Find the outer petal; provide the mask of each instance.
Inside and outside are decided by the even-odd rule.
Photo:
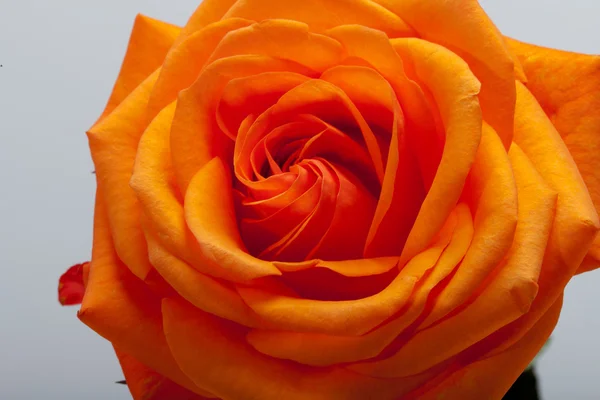
[[[139,204],[133,191],[129,186],[129,181],[132,175],[138,144],[145,127],[145,109],[153,86],[158,76],[158,72],[154,72],[127,97],[114,111],[104,118],[88,132],[89,144],[96,170],[97,181],[104,199],[116,251],[119,257],[131,270],[137,276],[144,279],[151,268],[148,259],[146,246],[139,220]]]
[[[442,371],[436,370],[410,378],[382,380],[360,375],[339,367],[327,368],[312,368],[265,356],[257,352],[244,342],[244,331],[226,321],[212,316],[194,308],[184,302],[166,298],[163,302],[164,328],[166,336],[174,355],[182,369],[196,384],[204,386],[224,400],[256,399],[265,400],[277,399],[294,400],[363,400],[367,399],[388,400],[395,400],[427,382]]]
[[[433,183],[426,196],[403,250],[401,260],[405,262],[426,247],[457,203],[462,192],[464,184],[475,158],[482,134],[482,116],[478,98],[480,84],[463,60],[441,46],[419,39],[393,39],[392,45],[405,61],[413,66],[419,79],[431,92],[437,103],[446,133],[446,140],[441,160]]]
[[[118,358],[124,373],[128,387],[134,400],[198,400],[207,399],[207,397],[201,396],[188,390],[165,377],[157,373],[126,353],[115,349]]]
[[[60,304],[64,306],[80,304],[83,298],[85,290],[84,278],[85,270],[89,270],[89,261],[81,264],[77,264],[69,268],[59,279],[58,292]]]
[[[564,141],[576,164],[588,189],[596,210],[600,213],[600,56],[584,55],[540,47],[509,39],[510,46],[521,62],[527,76],[527,87],[538,101],[554,125]],[[589,252],[587,265],[580,268],[579,272],[600,267],[600,236],[597,236]]]
[[[220,20],[234,3],[237,1],[235,0],[203,0],[188,21],[182,30],[181,35],[176,39],[175,46],[185,40],[192,34],[210,24]]]
[[[403,18],[418,34],[422,39],[439,44],[453,51],[469,64],[470,68],[482,84],[479,98],[485,120],[496,130],[507,150],[511,142],[513,127],[513,115],[515,103],[514,76],[514,63],[502,36],[476,0],[456,0],[434,1],[412,0],[373,0]]]
[[[432,327],[420,331],[407,341],[395,355],[387,359],[369,364],[357,371],[377,376],[408,376],[426,369],[467,349],[510,322],[527,313],[538,291],[537,283],[546,246],[552,225],[556,193],[550,190],[523,154],[514,145],[511,149],[511,159],[518,191],[519,218],[516,233],[511,249],[497,270],[491,281],[481,288],[481,292],[468,301],[465,307]],[[459,277],[455,276],[449,286],[455,291],[442,291],[439,297],[460,297],[461,285],[452,285]],[[467,265],[459,267],[477,275],[476,265]],[[500,182],[493,180],[495,186],[500,186]],[[492,237],[488,236],[489,242],[493,241]],[[499,140],[497,147],[502,148]]]
[[[207,394],[203,390],[198,388],[181,372],[170,353],[162,329],[162,320],[159,299],[118,260],[113,248],[101,193],[97,193],[94,223],[94,241],[90,274],[89,280],[82,306],[78,316],[83,322],[120,349],[124,349],[139,361],[177,383],[199,394]]]
[[[336,64],[341,58],[342,51],[341,46],[338,42],[326,36],[311,32],[309,26],[301,22],[286,20],[266,20],[247,27],[242,27],[227,34],[217,46],[207,62],[210,63],[219,59],[239,55],[257,55],[274,56],[299,63],[315,71],[321,71]]]
[[[582,262],[598,230],[598,217],[577,169],[565,145],[533,96],[522,84],[517,83],[517,103],[515,119],[515,141],[551,189],[558,193],[555,217],[538,282],[539,290],[535,300],[527,313],[518,319],[490,336],[493,344],[487,350],[492,354],[498,354],[520,340],[537,322],[557,300],[562,294],[566,285]]]
[[[128,47],[119,75],[105,109],[100,119],[112,112],[128,95],[162,64],[175,39],[179,34],[181,29],[176,26],[141,15],[137,15]]]
[[[188,87],[196,80],[211,53],[226,34],[241,27],[249,25],[253,22],[241,19],[226,19],[211,24],[187,36],[181,35],[176,46],[172,47],[166,58],[148,104],[148,118],[154,117],[158,112],[176,99],[179,92]]]
[[[463,195],[469,201],[474,213],[474,234],[472,243],[465,257],[453,278],[438,296],[432,311],[422,324],[422,328],[429,326],[453,310],[463,305],[493,273],[506,255],[513,241],[518,219],[518,208],[517,190],[510,161],[497,134],[485,123],[482,140]]]
[[[118,78],[105,110],[100,119],[88,132],[89,141],[98,179],[105,188],[104,193],[115,244],[119,256],[136,275],[143,279],[151,268],[147,260],[147,254],[139,222],[136,199],[128,184],[132,171],[138,142],[146,123],[145,112],[151,90],[158,75],[157,69],[164,61],[166,54],[179,33],[180,28],[139,15],[136,20],[126,56]]]
[[[464,366],[460,366],[453,374],[439,382],[432,381],[434,389],[427,385],[408,396],[406,400],[417,400],[461,399],[470,400],[481,399],[482,392],[490,399],[500,399],[506,392],[543,346],[552,332],[558,320],[562,304],[562,295],[523,338],[505,351],[491,357],[481,357],[477,360]],[[477,353],[478,348],[474,348],[473,352],[464,354],[467,358]]]
[[[215,279],[196,270],[167,251],[152,236],[148,235],[151,262],[168,283],[183,297],[195,306],[205,311],[234,322],[253,327],[261,325],[257,317],[252,311],[242,300],[230,283]]]
[[[414,36],[414,30],[403,21],[401,17],[370,0],[327,0],[283,1],[261,0],[238,0],[227,13],[226,17],[238,17],[252,19],[258,21],[269,19],[288,19],[307,23],[313,31],[322,32],[338,25],[354,24],[371,27],[383,31],[391,37],[397,37]]]
[[[526,87],[517,81],[517,106],[515,116],[515,141],[530,159],[538,171],[547,181],[551,187],[559,193],[559,208],[557,214],[556,242],[551,243],[558,248],[563,259],[577,259],[581,249],[585,251],[598,232],[600,225],[597,212],[591,199],[590,194],[567,147],[559,135],[555,127],[547,117],[534,97]],[[590,147],[595,146],[590,142]]]

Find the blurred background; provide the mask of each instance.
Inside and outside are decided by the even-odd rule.
[[[102,111],[120,67],[136,13],[183,25],[198,4],[198,0],[114,0],[92,1],[68,0],[0,0],[0,269],[0,399],[10,400],[27,399],[100,400],[129,398],[127,387],[113,383],[123,377],[110,345],[78,321],[75,308],[63,308],[58,305],[56,289],[58,276],[70,265],[90,259],[94,186],[93,166],[89,154],[85,132]],[[540,359],[537,369],[543,400],[590,400],[600,398],[600,270],[576,278],[568,285],[562,315],[550,346]],[[599,0],[480,0],[483,6],[504,34],[536,44],[600,55]]]

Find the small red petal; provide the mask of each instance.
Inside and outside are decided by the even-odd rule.
[[[77,264],[71,267],[59,278],[58,291],[58,296],[60,304],[64,306],[75,305],[79,304],[82,302],[85,290],[84,281],[84,269],[87,269],[89,262],[84,262],[86,263]]]

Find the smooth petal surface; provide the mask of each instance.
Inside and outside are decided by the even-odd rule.
[[[482,119],[478,96],[481,85],[469,69],[467,64],[453,53],[442,47],[419,39],[393,39],[392,44],[402,58],[411,62],[419,79],[431,92],[436,101],[444,125],[446,137],[443,153],[435,178],[424,200],[416,220],[404,247],[401,259],[406,261],[427,246],[434,234],[440,229],[450,212],[457,203],[461,195],[463,186],[474,160],[481,139]]]
[[[201,263],[195,262],[194,255],[197,247],[194,247],[195,240],[186,225],[183,210],[183,198],[175,183],[174,171],[171,164],[169,134],[177,103],[173,103],[160,112],[143,133],[138,146],[134,168],[129,184],[136,196],[144,215],[146,222],[150,224],[157,237],[161,238],[164,245],[175,255],[199,268],[201,267]]]
[[[160,110],[177,99],[178,92],[192,85],[197,78],[215,48],[225,35],[234,30],[251,25],[252,21],[241,19],[233,18],[215,22],[187,36],[183,34],[178,38],[178,43],[172,47],[164,61],[160,73],[149,100],[148,109],[149,117],[155,116]]]
[[[59,278],[58,291],[58,298],[61,305],[65,306],[81,304],[85,292],[84,275],[84,270],[89,270],[89,262],[73,265]]]
[[[232,215],[226,206],[232,207],[231,202],[223,204],[224,200],[201,186],[206,183],[200,179],[207,179],[219,189],[228,181],[224,174],[218,179],[207,175],[206,170],[213,171],[218,160],[207,166],[203,173],[199,172],[196,179],[198,183],[186,193],[187,212],[184,208],[184,203],[174,186],[174,173],[171,166],[169,132],[169,125],[173,120],[176,106],[174,102],[170,107],[164,109],[154,120],[143,135],[138,152],[134,174],[131,180],[131,184],[145,209],[145,215],[152,225],[147,228],[157,229],[156,236],[168,250],[174,253],[176,257],[191,264],[201,272],[217,277],[241,281],[269,275],[278,275],[279,271],[268,263],[251,257],[242,250],[240,239],[235,240],[236,231],[232,236],[225,235],[232,232]],[[208,231],[199,230],[198,225],[206,223],[196,214],[208,212],[199,202],[204,201],[206,206],[206,199],[215,201],[212,205],[211,211],[220,210],[226,214],[213,215],[218,224],[210,227]],[[230,259],[230,263],[220,264],[219,257],[222,262]],[[193,232],[199,233],[201,237],[194,237]],[[254,264],[254,271],[246,268]],[[235,263],[246,259],[246,264]],[[210,193],[210,197],[204,198],[200,197]],[[232,259],[226,254],[238,256]],[[227,173],[221,169],[222,174]]]
[[[190,390],[200,394],[207,394],[202,390],[195,386],[181,371],[175,362],[167,345],[163,331],[159,299],[118,260],[113,247],[102,197],[102,193],[97,193],[94,222],[94,242],[88,286],[78,317],[83,322],[118,348],[127,349],[128,353],[147,366]]]
[[[128,354],[116,349],[116,353],[125,376],[127,386],[134,400],[198,400],[207,399],[207,397],[201,396],[188,390],[150,369]]]
[[[474,217],[474,233],[471,245],[455,275],[434,302],[433,310],[422,323],[423,328],[429,326],[445,316],[454,309],[463,305],[493,273],[505,257],[513,242],[518,220],[518,194],[511,164],[499,138],[489,125],[484,124],[482,139],[467,184],[464,196],[471,206]]]
[[[383,32],[362,26],[352,25],[345,25],[328,30],[327,34],[341,43],[349,57],[360,60],[383,76],[395,92],[403,114],[407,139],[420,165],[420,173],[425,189],[429,190],[439,165],[444,144],[444,136],[443,127],[436,126],[439,119],[435,105],[429,104],[425,91],[413,80],[409,79],[405,62],[392,46],[389,39]]]
[[[453,51],[469,64],[470,69],[481,83],[480,103],[485,120],[497,131],[506,149],[509,148],[512,138],[514,108],[515,104],[514,75],[514,62],[502,36],[476,0],[423,1],[419,0],[373,0],[398,15],[418,32],[418,36],[429,42],[437,43]]]
[[[109,114],[132,92],[163,63],[165,57],[181,30],[179,27],[138,14],[135,21],[126,54],[118,77],[104,111],[99,120]]]
[[[341,59],[341,47],[338,42],[326,36],[310,32],[308,25],[297,21],[272,19],[260,22],[245,28],[238,29],[227,34],[214,50],[208,62],[232,56],[243,55],[261,55],[272,56],[276,55],[280,58],[300,63],[315,71],[321,71],[333,65]]]
[[[150,247],[150,260],[161,275],[179,294],[195,306],[205,311],[226,319],[251,327],[256,327],[262,325],[257,316],[242,300],[231,284],[215,279],[203,274],[184,262],[178,259],[167,251],[151,236],[147,236]]]
[[[559,247],[563,259],[578,260],[580,252],[587,249],[596,236],[600,226],[598,215],[591,198],[587,187],[565,143],[561,138],[557,130],[529,90],[522,84],[517,81],[517,106],[515,116],[515,141],[531,161],[535,167],[553,189],[559,193],[559,205],[556,216],[556,231],[555,240],[550,245]]]
[[[245,249],[238,232],[236,220],[233,211],[233,202],[230,176],[221,159],[216,157],[204,166],[194,177],[190,183],[185,200],[185,216],[190,229],[196,238],[206,262],[211,264],[213,270],[222,271],[214,273],[240,281],[244,281],[274,275],[280,275],[279,271],[271,263],[260,260],[248,254]]]
[[[238,0],[227,13],[226,17],[238,17],[252,19],[258,21],[266,19],[288,19],[307,23],[313,31],[322,32],[335,26],[353,24],[365,26],[380,30],[392,37],[414,36],[414,30],[403,21],[401,16],[392,12],[370,0],[332,0],[325,2],[318,0],[308,0],[303,2],[283,1],[274,3],[269,0]]]
[[[451,222],[451,226],[456,224],[450,241],[443,251],[436,264],[427,272],[422,284],[417,287],[411,296],[411,302],[409,306],[404,308],[383,324],[371,331],[360,336],[343,336],[339,335],[284,331],[260,330],[256,329],[249,332],[247,339],[250,344],[260,352],[274,357],[293,360],[303,364],[320,366],[359,361],[377,356],[412,324],[420,317],[433,293],[437,285],[450,275],[457,266],[467,250],[473,234],[472,220],[468,207],[464,204],[460,204],[455,211],[456,220]]]
[[[200,30],[210,24],[218,21],[222,19],[229,9],[237,0],[203,0],[191,16],[185,26],[184,26],[180,35],[176,40],[174,44],[174,48],[197,31]]]
[[[499,271],[474,299],[467,302],[464,308],[436,325],[418,332],[393,356],[384,360],[366,364],[359,367],[358,371],[379,376],[408,376],[422,371],[467,349],[502,327],[528,312],[538,292],[538,280],[552,224],[557,194],[549,188],[519,149],[513,145],[511,159],[519,196],[518,223],[511,249],[498,267]],[[439,296],[452,297],[453,281],[459,279],[456,275],[445,292]],[[431,344],[438,343],[439,347]]]
[[[165,333],[171,349],[183,371],[197,384],[207,388],[224,400],[250,399],[331,400],[363,400],[369,398],[392,400],[400,397],[426,382],[438,371],[434,371],[414,377],[384,381],[356,374],[339,367],[335,368],[313,369],[262,355],[243,342],[243,332],[229,323],[202,312],[182,302],[166,299],[163,302],[163,310]]]
[[[598,217],[581,178],[574,163],[558,133],[530,92],[521,84],[517,82],[517,102],[515,124],[515,139],[519,147],[551,189],[558,194],[554,219],[538,282],[539,289],[536,297],[528,313],[493,334],[489,337],[493,342],[488,351],[492,354],[498,354],[520,340],[561,296],[566,285],[580,266],[598,230]]]
[[[382,157],[387,160],[384,170],[382,186],[374,216],[370,216],[371,224],[365,247],[364,255],[372,257],[398,256],[411,229],[425,195],[416,159],[411,151],[405,130],[403,114],[393,89],[382,76],[368,68],[347,66],[349,67],[336,67],[325,72],[321,78],[334,84],[345,92],[369,122],[374,121],[384,126],[390,137],[388,154]],[[375,108],[382,108],[375,116],[369,118],[366,111]],[[387,120],[387,124],[382,123]]]
[[[234,79],[227,84],[223,90],[217,112],[217,117],[220,128],[230,137],[235,139],[238,135],[243,121],[250,115],[260,115],[271,106],[288,91],[310,79],[302,74],[290,72],[266,72],[260,74]],[[288,136],[283,136],[282,140]]]
[[[234,79],[266,72],[286,71],[309,75],[316,75],[311,70],[296,63],[281,59],[264,56],[241,55],[216,61],[206,68],[191,87],[180,93],[170,135],[172,163],[176,174],[178,185],[182,191],[186,190],[192,177],[209,161],[216,156],[226,157],[232,146],[229,138],[220,131],[216,117],[216,113],[219,102],[219,95],[228,82]]]
[[[518,377],[544,345],[555,327],[559,317],[562,304],[562,296],[553,305],[522,339],[501,353],[490,357],[483,357],[465,366],[459,365],[456,372],[440,382],[432,381],[433,385],[438,385],[432,388],[426,385],[421,389],[414,392],[408,399],[431,400],[446,399],[479,399],[484,392],[491,399],[502,398]],[[466,358],[476,356],[477,352],[466,353]]]
[[[597,212],[600,212],[600,136],[600,56],[580,54],[545,48],[508,39],[509,44],[523,66],[527,79],[526,86],[538,101],[562,138],[574,160],[587,187]],[[600,267],[600,237],[597,237],[590,249],[588,263],[579,272]]]
[[[138,144],[145,127],[145,109],[153,86],[158,76],[158,72],[154,72],[127,97],[116,109],[91,128],[88,134],[90,148],[96,171],[97,181],[103,195],[116,251],[120,258],[138,278],[144,279],[151,268],[148,259],[147,250],[140,224],[140,213],[138,200],[129,185],[135,161]]]
[[[348,336],[357,336],[362,335],[373,329],[401,310],[409,303],[413,289],[436,263],[449,243],[456,225],[456,219],[451,217],[432,245],[410,261],[384,290],[366,298],[342,301],[322,301],[296,297],[251,287],[238,287],[238,291],[246,303],[259,315],[277,329],[298,332],[308,332]]]

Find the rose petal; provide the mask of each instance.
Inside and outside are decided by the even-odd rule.
[[[379,192],[379,184],[368,153],[363,147],[340,129],[313,115],[303,115],[298,118],[300,118],[319,123],[324,128],[319,133],[315,135],[308,141],[304,145],[299,155],[300,159],[319,157],[324,158],[348,170],[361,181],[361,183],[367,187],[371,194],[375,194]]]
[[[315,71],[322,71],[339,63],[342,57],[342,48],[339,42],[324,35],[314,33],[309,30],[309,26],[296,20],[280,19],[269,19],[231,32],[224,37],[217,46],[207,63],[223,58],[240,55],[256,55],[275,56],[279,58],[299,63]]]
[[[312,260],[302,263],[297,263],[273,262],[281,271],[290,272],[301,271],[305,269],[316,267],[328,269],[341,275],[348,277],[361,277],[384,274],[398,265],[398,257],[382,257],[380,258],[367,258],[352,260],[333,261],[329,260],[325,261],[321,260]]]
[[[481,356],[477,348],[469,354],[475,361],[464,366],[459,363],[456,372],[444,379],[431,381],[431,385],[425,385],[420,389],[414,392],[411,399],[434,400],[442,398],[450,398],[473,399],[480,398],[482,392],[493,398],[501,398],[544,345],[557,323],[562,305],[562,296],[555,303],[531,330],[518,342],[504,351],[492,357]]]
[[[197,31],[187,32],[190,28],[189,22],[184,29],[184,33],[177,39],[177,43],[173,46],[164,60],[164,63],[148,104],[148,111],[149,119],[153,117],[163,108],[175,101],[179,92],[191,86],[198,77],[206,62],[218,44],[226,34],[237,29],[251,25],[253,21],[236,18],[232,18],[212,23]]]
[[[135,193],[146,218],[157,235],[172,253],[192,264],[201,270],[203,264],[197,261],[197,246],[194,247],[195,239],[187,227],[183,210],[183,197],[176,186],[174,174],[171,164],[169,134],[176,107],[176,102],[163,109],[150,124],[143,134],[138,146],[136,159],[133,174],[130,180],[130,186]]]
[[[214,397],[204,397],[190,391],[152,370],[141,363],[133,357],[126,353],[115,349],[116,353],[125,376],[128,388],[134,400],[161,400],[165,399],[174,400],[200,400]]]
[[[128,47],[122,66],[106,107],[99,120],[110,114],[120,104],[149,76],[162,64],[168,51],[181,31],[179,27],[138,14],[135,20]]]
[[[432,185],[424,200],[414,225],[408,237],[401,258],[404,263],[426,246],[433,236],[440,228],[453,208],[457,203],[463,189],[464,183],[474,161],[481,137],[482,123],[481,110],[479,106],[478,96],[480,85],[465,62],[448,50],[435,44],[419,39],[393,39],[392,45],[402,58],[412,63],[419,79],[431,92],[436,101],[445,127],[446,137],[442,158]]]
[[[490,353],[495,354],[504,350],[518,341],[529,331],[562,294],[566,285],[581,264],[598,230],[598,222],[595,210],[575,165],[558,133],[530,92],[521,84],[517,82],[517,102],[515,124],[515,141],[551,189],[558,193],[554,222],[538,282],[539,290],[535,300],[527,314],[493,334],[494,345],[489,348]]]
[[[418,32],[417,36],[428,42],[438,43],[452,51],[468,63],[470,69],[481,83],[481,91],[479,97],[484,118],[498,133],[506,149],[511,145],[513,127],[513,116],[515,104],[515,92],[514,88],[515,72],[514,62],[502,36],[476,0],[451,0],[432,3],[419,0],[373,0],[403,18],[410,26]]]
[[[501,264],[497,267],[499,271],[495,274],[476,297],[468,302],[465,308],[430,328],[418,332],[404,344],[401,349],[392,356],[381,361],[369,362],[350,367],[355,371],[377,377],[408,376],[424,371],[434,365],[448,359],[478,342],[528,312],[538,291],[538,280],[553,220],[557,195],[546,184],[526,157],[514,143],[511,149],[511,164],[514,172],[518,193],[518,223],[512,247]],[[448,287],[447,293],[443,290],[440,296],[452,296],[450,289],[457,275]]]
[[[131,183],[145,210],[145,214],[151,222],[151,227],[166,249],[182,260],[192,265],[201,272],[213,276],[235,281],[242,281],[271,274],[279,274],[278,270],[273,266],[249,256],[240,248],[241,242],[238,237],[236,245],[232,244],[233,236],[228,236],[218,230],[224,228],[234,216],[230,214],[226,220],[221,212],[219,222],[206,232],[201,230],[204,238],[199,241],[192,232],[199,226],[203,226],[204,222],[193,223],[194,219],[186,217],[182,203],[174,189],[174,174],[170,165],[169,130],[177,106],[173,104],[158,115],[145,132],[139,146],[135,170]],[[207,190],[203,181],[198,181],[200,185],[188,191],[186,198],[190,198],[192,203],[197,202],[194,206],[188,204],[187,208],[203,213],[200,205],[204,196],[210,194],[209,200],[215,200],[214,207],[223,208],[223,199],[216,196],[214,191]],[[221,250],[205,246],[208,231],[216,231],[223,242],[216,242],[221,246]],[[217,259],[225,247],[239,255],[229,263],[221,264],[225,260]],[[213,177],[209,179],[211,183],[218,185],[215,190],[226,182]],[[237,227],[228,231],[233,235],[238,235]],[[206,178],[207,174],[199,172],[199,179]],[[241,260],[248,260],[246,264],[234,264]],[[230,210],[225,210],[225,214],[233,212],[233,204]],[[254,271],[249,267],[255,265]]]
[[[321,32],[339,25],[353,24],[371,27],[385,32],[391,37],[402,37],[415,35],[413,29],[409,26],[398,16],[370,0],[330,0],[326,3],[320,0],[308,0],[301,2],[273,2],[269,0],[238,0],[228,11],[224,18],[238,17],[251,19],[259,21],[269,19],[285,19],[304,22],[308,24],[313,32]]]
[[[89,262],[85,262],[85,263],[73,265],[59,278],[58,291],[58,298],[61,305],[65,306],[72,305],[76,305],[81,303],[85,292],[84,277],[84,269],[89,270]]]
[[[260,258],[284,261],[301,261],[311,258],[311,254],[316,250],[319,241],[331,225],[336,205],[336,199],[339,195],[340,189],[340,181],[328,162],[320,159],[308,160],[304,163],[319,177],[319,199],[314,209],[305,217],[303,221],[284,236],[263,251],[259,256]]]
[[[249,115],[260,115],[277,101],[283,94],[309,79],[305,76],[297,73],[283,71],[281,72],[267,72],[231,80],[223,89],[217,111],[217,118],[220,128],[231,138],[237,137],[241,122]]]
[[[281,274],[272,264],[255,258],[247,253],[239,235],[232,197],[231,180],[229,173],[220,158],[214,158],[203,167],[194,177],[190,183],[185,199],[185,217],[188,225],[198,242],[203,259],[216,276],[224,277],[229,280],[244,281],[267,276]]]
[[[102,190],[116,250],[119,257],[131,270],[134,274],[143,280],[151,268],[148,259],[146,246],[139,220],[140,216],[138,201],[133,191],[129,186],[129,181],[133,172],[137,148],[140,138],[146,127],[145,110],[151,90],[158,76],[157,70],[145,80],[111,113],[104,118],[88,132],[89,143],[96,170],[96,176],[98,185]]]
[[[227,322],[211,316],[174,299],[164,299],[163,310],[165,333],[172,351],[182,369],[194,382],[207,388],[221,398],[231,399],[246,398],[266,399],[277,398],[296,400],[312,399],[317,400],[359,400],[370,398],[385,400],[397,399],[427,381],[439,371],[435,371],[406,379],[382,380],[359,375],[341,368],[313,369],[271,358],[260,354],[244,343],[243,332]]]
[[[225,14],[235,2],[237,0],[203,0],[191,16],[186,24],[183,28],[181,34],[177,39],[174,45],[175,48],[191,35],[200,30],[208,25],[223,19]]]
[[[149,244],[150,260],[157,270],[178,293],[196,307],[215,315],[240,324],[251,327],[258,327],[263,325],[257,316],[243,301],[235,289],[230,283],[220,281],[198,271],[165,250],[158,241],[147,235]]]
[[[302,332],[311,332],[336,335],[355,336],[363,335],[391,317],[409,303],[414,289],[417,284],[436,263],[449,242],[456,223],[450,219],[431,247],[421,253],[402,268],[396,278],[382,291],[374,295],[356,300],[336,301],[322,301],[293,297],[254,287],[238,287],[238,291],[246,303],[259,315],[279,330]]]
[[[349,277],[335,272],[332,268],[322,267],[317,264],[313,264],[308,267],[287,271],[277,280],[293,291],[292,297],[296,296],[307,299],[326,301],[337,301],[354,300],[368,297],[378,293],[385,289],[393,280],[397,276],[398,272],[394,265],[392,268],[379,274],[368,274],[364,276]],[[360,260],[346,260],[345,263],[349,264],[354,261]],[[357,262],[357,267],[365,264]],[[311,260],[311,262],[316,262],[319,260]]]
[[[362,109],[361,104],[368,104],[370,108],[378,106],[385,110],[387,115],[392,116],[387,129],[391,137],[381,192],[364,251],[365,257],[399,256],[425,196],[417,163],[407,145],[403,114],[393,89],[385,79],[375,71],[362,67],[341,66],[330,69],[323,74],[321,79],[331,82],[344,91],[357,106],[363,115],[367,114]]]
[[[580,254],[582,250],[586,250],[593,240],[600,227],[598,216],[589,192],[569,151],[559,134],[536,100],[526,87],[517,82],[517,106],[515,116],[515,140],[550,186],[559,193],[559,207],[557,213],[557,231],[550,245],[558,247],[566,263],[570,265],[572,260],[581,260]]]
[[[312,114],[334,125],[338,122],[342,122],[346,125],[357,125],[360,130],[378,176],[382,179],[384,172],[384,165],[380,145],[375,134],[356,106],[346,94],[341,89],[330,83],[319,79],[314,79],[297,86],[286,93],[279,99],[277,103],[261,114],[244,137],[239,137],[236,143],[235,160],[242,154],[250,151],[271,128],[289,120],[292,116],[300,114]]]
[[[319,366],[359,361],[377,356],[409,326],[416,320],[424,309],[430,296],[430,292],[451,273],[459,263],[467,250],[471,240],[473,229],[470,213],[467,206],[463,204],[457,207],[456,212],[457,224],[450,242],[435,265],[413,295],[410,306],[379,327],[361,336],[338,336],[327,334],[263,330],[255,329],[249,332],[247,338],[248,342],[260,352],[274,357],[293,360],[305,364]]]
[[[339,188],[335,202],[335,208],[328,228],[320,238],[319,242],[308,255],[307,258],[315,258],[327,260],[346,260],[361,259],[369,228],[375,211],[376,201],[358,178],[342,166],[332,163],[328,164],[334,173],[339,184]]]
[[[578,168],[587,187],[597,212],[600,212],[600,175],[598,166],[600,162],[600,92],[600,56],[585,55],[545,48],[508,39],[508,43],[521,62],[527,76],[527,87],[538,101],[563,139]],[[589,261],[586,267],[577,272],[598,268],[600,264],[600,236],[597,236],[589,252]]]
[[[114,250],[110,234],[102,193],[98,192],[96,198],[94,225],[94,241],[89,281],[81,308],[78,314],[79,319],[118,348],[127,349],[128,353],[144,364],[182,386],[199,394],[206,393],[195,385],[181,372],[170,353],[162,328],[160,300],[120,262]]]
[[[330,30],[326,33],[341,42],[350,57],[364,60],[369,66],[381,74],[394,90],[400,103],[405,121],[405,131],[411,148],[415,154],[420,166],[421,174],[426,190],[430,187],[438,168],[444,143],[443,125],[440,132],[436,131],[437,109],[430,107],[425,94],[418,84],[407,77],[404,63],[392,46],[389,39],[383,32],[362,26],[352,25],[348,26],[340,26]]]
[[[261,219],[255,219],[243,218],[240,222],[240,230],[245,243],[251,251],[260,253],[286,235],[314,210],[318,203],[321,189],[322,178],[317,176],[311,169],[298,166],[298,177],[289,189],[269,199],[258,202],[249,202],[246,207],[259,208],[255,212],[260,216],[261,210],[281,202],[289,201],[288,204],[281,205],[280,209]],[[265,207],[252,207],[255,206],[263,206],[269,202],[269,206]],[[273,199],[277,200],[268,202]]]
[[[474,214],[475,231],[470,248],[453,278],[438,296],[431,312],[422,323],[421,327],[428,327],[458,307],[462,306],[493,273],[493,272],[506,256],[514,240],[514,236],[518,221],[517,189],[510,161],[497,135],[490,126],[484,123],[482,139],[468,179],[467,187],[463,196],[469,202]]]
[[[232,146],[231,140],[219,129],[216,117],[216,113],[220,94],[229,81],[238,78],[273,71],[286,71],[309,75],[314,73],[296,63],[262,56],[236,56],[216,61],[204,69],[197,81],[189,88],[180,93],[175,116],[171,130],[170,140],[172,152],[171,157],[179,188],[182,192],[186,191],[192,177],[209,161],[216,156],[226,157]]]

